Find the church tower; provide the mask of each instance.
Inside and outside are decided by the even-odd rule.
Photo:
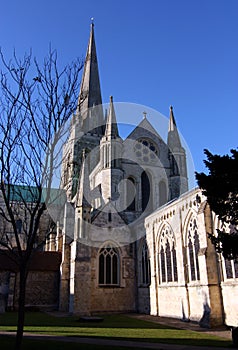
[[[188,191],[187,164],[186,166],[186,153],[184,148],[182,147],[180,138],[176,124],[173,111],[173,107],[171,105],[170,110],[168,137],[167,142],[169,155],[170,167],[170,199],[176,198],[187,191]]]

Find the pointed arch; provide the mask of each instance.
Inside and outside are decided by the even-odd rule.
[[[149,211],[153,209],[153,194],[152,179],[152,175],[147,171],[143,171],[141,175],[141,185],[142,203],[142,211],[148,210]]]
[[[99,249],[98,258],[98,281],[99,285],[104,286],[118,286],[120,283],[120,256],[119,251],[115,245],[111,242],[107,242],[103,244],[103,246]]]
[[[193,211],[190,211],[187,217],[185,228],[185,246],[186,250],[188,275],[189,281],[199,281],[200,279],[200,270],[198,256],[200,249],[200,241],[198,229],[197,216]]]
[[[150,278],[151,273],[150,266],[149,252],[147,243],[145,239],[144,239],[141,244],[139,250],[139,284],[142,286],[149,286],[151,282],[151,276]]]
[[[176,247],[176,243],[174,234],[171,227],[167,224],[162,227],[159,235],[158,246],[158,257],[157,255],[158,263],[158,267],[159,271],[158,272],[160,283],[164,283],[177,282],[178,280],[177,264]]]

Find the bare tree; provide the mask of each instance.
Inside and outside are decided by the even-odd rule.
[[[62,138],[66,131],[64,126],[77,106],[77,95],[79,88],[79,73],[82,68],[82,63],[78,60],[62,69],[59,68],[56,52],[51,50],[41,65],[33,58],[31,53],[25,55],[22,59],[18,58],[15,52],[11,60],[7,61],[1,51],[0,54],[2,68],[0,75],[0,205],[1,230],[0,235],[0,248],[6,250],[18,266],[19,278],[18,320],[16,342],[16,349],[20,350],[22,341],[24,325],[26,284],[30,261],[38,239],[39,227],[41,218],[52,198],[51,190],[54,172],[58,166]],[[44,234],[40,243],[45,239]]]

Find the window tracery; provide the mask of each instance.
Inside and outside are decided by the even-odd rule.
[[[200,271],[199,266],[198,255],[200,248],[200,244],[198,232],[198,227],[196,218],[193,216],[190,220],[188,225],[187,240],[187,254],[188,270],[189,280],[191,281],[195,281],[200,280]]]
[[[99,285],[119,285],[119,271],[120,261],[119,254],[116,248],[111,245],[112,244],[108,244],[99,250]]]
[[[134,146],[134,151],[136,155],[136,157],[140,159],[140,161],[142,161],[146,163],[151,162],[155,162],[159,154],[158,148],[155,143],[151,140],[146,138],[141,138],[137,140]]]
[[[141,284],[145,286],[148,286],[150,283],[150,265],[148,253],[148,247],[145,241],[144,240],[141,251],[141,272]]]
[[[158,255],[159,274],[161,283],[178,282],[177,261],[175,245],[175,241],[174,236],[171,229],[168,227],[164,227],[164,228],[161,233],[159,245],[159,257]]]

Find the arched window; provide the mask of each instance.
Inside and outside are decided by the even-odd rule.
[[[148,248],[146,242],[144,242],[142,247],[141,254],[141,284],[145,286],[148,286],[150,283],[150,264],[148,254]]]
[[[161,206],[167,202],[167,192],[166,185],[164,181],[160,181],[159,186],[159,206]]]
[[[159,274],[161,283],[178,282],[177,263],[176,252],[175,245],[174,236],[170,228],[165,226],[161,233],[160,239],[159,250],[158,260],[159,268]]]
[[[153,198],[152,181],[151,176],[150,174],[143,171],[141,177],[141,183],[142,201],[142,211],[147,210],[152,210],[153,206]]]
[[[116,248],[109,244],[100,249],[99,254],[99,284],[102,285],[119,285],[119,256],[118,252]]]
[[[130,176],[127,180],[126,185],[126,200],[127,210],[130,211],[135,211],[135,199],[136,193],[135,184],[135,180],[131,177]]]
[[[198,258],[198,254],[200,249],[200,245],[198,231],[197,221],[195,217],[192,217],[189,222],[187,236],[187,252],[188,270],[189,280],[192,281],[200,280],[200,274]]]

